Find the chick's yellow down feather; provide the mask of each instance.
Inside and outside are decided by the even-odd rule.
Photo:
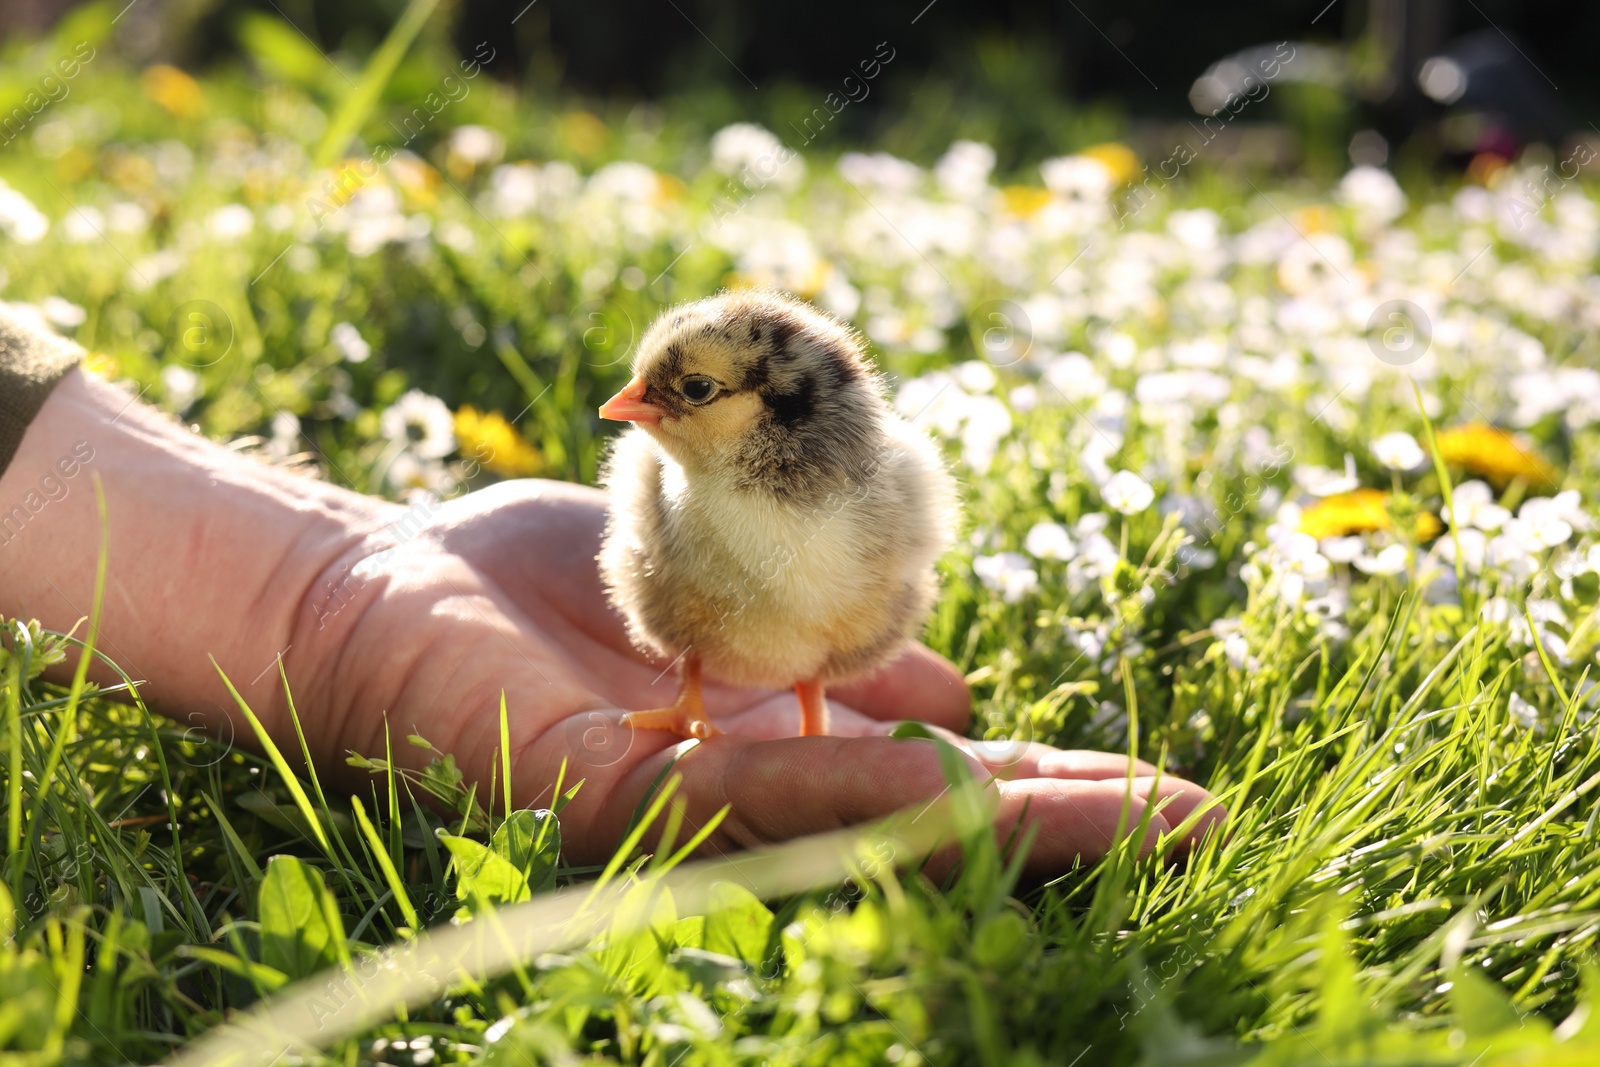
[[[682,666],[680,697],[670,708],[630,715],[632,725],[703,737],[715,732],[699,706],[699,668],[729,684],[753,687],[796,687],[802,706],[802,733],[825,733],[824,686],[870,673],[918,632],[938,593],[934,563],[952,540],[957,512],[953,484],[935,444],[894,412],[855,332],[808,304],[768,291],[737,291],[684,305],[662,315],[641,340],[630,383],[600,409],[602,416],[635,423],[616,441],[603,471],[612,509],[599,560],[609,594],[641,647]]]

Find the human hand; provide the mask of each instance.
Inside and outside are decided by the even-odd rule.
[[[1129,767],[1125,756],[1021,744],[993,752],[957,736],[969,719],[969,692],[953,665],[915,644],[870,679],[830,690],[833,737],[798,738],[799,709],[792,693],[733,689],[709,680],[703,693],[708,713],[727,733],[703,744],[622,726],[622,711],[670,704],[677,681],[670,664],[651,662],[629,642],[623,622],[606,601],[595,562],[605,518],[604,494],[566,483],[527,481],[501,484],[401,520],[349,550],[322,573],[300,615],[287,664],[300,708],[318,708],[320,721],[307,723],[325,757],[383,751],[383,727],[428,736],[485,785],[498,762],[500,693],[505,692],[516,799],[522,805],[548,804],[560,764],[586,783],[563,815],[565,849],[576,863],[604,862],[663,766],[676,757],[689,833],[727,804],[731,812],[707,842],[708,851],[747,847],[859,823],[935,798],[947,788],[933,743],[885,736],[903,719],[929,722],[964,749],[979,780],[998,774],[997,832],[1005,839],[1024,814],[1041,829],[1027,861],[1031,874],[1050,874],[1107,851],[1121,818],[1134,827],[1148,802],[1168,802],[1151,818],[1144,850],[1211,798],[1203,789],[1140,762],[1134,767],[1131,808],[1123,815]],[[1222,818],[1214,808],[1190,837]]]
[[[698,746],[661,732],[625,730],[621,712],[668,703],[673,673],[634,650],[600,586],[595,560],[604,520],[604,497],[594,489],[543,481],[507,483],[440,505],[407,509],[268,466],[207,441],[88,375],[72,374],[52,393],[0,483],[0,499],[19,498],[64,456],[91,456],[83,473],[7,543],[0,601],[56,630],[69,630],[90,612],[100,527],[91,476],[102,481],[109,525],[110,565],[98,646],[139,679],[147,699],[171,717],[248,738],[207,655],[225,670],[281,746],[298,747],[275,667],[281,659],[318,767],[343,767],[346,752],[381,753],[386,720],[398,732],[416,730],[454,754],[465,772],[486,786],[498,765],[500,692],[506,692],[516,801],[546,805],[561,762],[586,784],[563,814],[567,852],[579,864],[607,860],[661,768],[676,757],[690,830],[732,805],[707,849],[745,847],[864,822],[939,796],[947,786],[933,743],[885,736],[902,719],[924,720],[966,748],[976,774],[999,774],[996,828],[1004,840],[1024,814],[1041,827],[1028,868],[1045,875],[1104,853],[1113,841],[1129,782],[1126,757],[1026,744],[996,753],[958,738],[968,719],[968,694],[953,666],[915,645],[869,680],[830,690],[834,736],[799,739],[794,695],[705,686],[706,709],[728,733]],[[1203,789],[1139,763],[1133,769],[1130,826],[1152,800],[1166,804],[1150,821],[1144,849],[1211,799]],[[401,744],[395,755],[421,762],[421,751]],[[97,666],[90,676],[108,683],[116,676]],[[1196,832],[1222,818],[1213,808]]]

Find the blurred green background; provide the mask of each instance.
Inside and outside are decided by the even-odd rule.
[[[448,35],[432,32],[387,88],[393,101],[415,91],[427,65],[486,48],[492,75],[529,93],[583,98],[602,112],[653,102],[716,129],[733,121],[757,121],[786,136],[831,92],[871,107],[846,106],[828,128],[829,143],[870,143],[926,163],[958,137],[977,137],[998,148],[1001,169],[1116,137],[1149,155],[1211,108],[1193,100],[1195,83],[1213,64],[1246,47],[1285,41],[1315,45],[1271,103],[1249,116],[1255,137],[1236,137],[1223,148],[1245,162],[1339,173],[1349,163],[1351,138],[1370,130],[1353,151],[1357,162],[1462,166],[1486,148],[1508,157],[1532,141],[1560,150],[1570,138],[1595,135],[1600,103],[1592,45],[1600,36],[1600,6],[1578,0],[1314,0],[1188,4],[1159,0],[1011,0],[1001,3],[913,0],[867,6],[834,0],[745,4],[724,0],[637,0],[597,3],[551,0],[478,0],[442,4]],[[403,0],[133,0],[117,14],[115,51],[135,64],[168,63],[199,73],[245,58],[290,81],[339,87],[333,72],[294,53],[314,48],[353,72],[400,16]],[[0,11],[0,39],[14,50],[69,18],[75,0],[9,0]],[[1476,77],[1464,98],[1453,101],[1448,77],[1432,99],[1417,79],[1429,57],[1463,50]],[[857,65],[882,44],[893,52],[892,75],[861,84]],[[6,63],[0,93],[7,109],[27,86],[21,64]]]

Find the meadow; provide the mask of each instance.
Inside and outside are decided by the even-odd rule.
[[[1232,812],[1228,830],[1177,861],[1122,849],[1044,885],[1025,884],[983,827],[983,784],[957,781],[940,819],[968,848],[962,872],[939,884],[897,860],[917,835],[899,826],[778,850],[738,874],[628,841],[603,871],[564,864],[557,812],[512,811],[437,750],[427,774],[391,770],[389,752],[352,753],[373,784],[354,798],[325,789],[290,745],[211,735],[145,707],[135,682],[109,695],[39,681],[75,640],[7,617],[0,645],[7,835],[0,903],[0,1048],[17,1064],[208,1061],[222,1032],[237,1063],[1580,1064],[1600,1059],[1600,853],[1594,667],[1600,642],[1600,284],[1600,204],[1568,160],[1535,161],[1415,183],[1362,167],[1327,182],[1221,170],[1202,153],[1170,182],[1115,140],[1001,168],[990,145],[956,139],[916,162],[870,145],[790,148],[771,130],[649,107],[611,110],[515,92],[428,48],[373,74],[365,102],[334,107],[324,59],[270,18],[247,25],[252,61],[205,76],[122,64],[105,45],[109,9],[93,8],[6,59],[23,89],[53,71],[0,153],[0,293],[92,350],[91,366],[209,436],[362,490],[422,504],[518,476],[593,481],[609,432],[593,409],[626,380],[633,343],[660,309],[731,285],[793,291],[862,328],[904,414],[942,441],[964,491],[965,524],[924,639],[966,671],[976,702],[972,735],[1002,753],[1019,739],[1134,753],[1208,786]],[[672,818],[669,783],[639,823]],[[428,937],[479,938],[460,956]]]

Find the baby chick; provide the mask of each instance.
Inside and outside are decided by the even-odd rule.
[[[957,515],[953,484],[934,443],[895,414],[855,332],[809,305],[772,291],[731,291],[667,311],[641,339],[630,382],[598,410],[602,417],[636,424],[618,439],[602,473],[612,507],[599,562],[608,591],[640,646],[680,665],[679,696],[669,708],[628,713],[627,724],[704,739],[717,732],[704,713],[700,691],[701,667],[730,685],[794,688],[800,701],[802,736],[827,733],[825,686],[870,673],[921,627],[938,591],[933,563],[951,542]]]

